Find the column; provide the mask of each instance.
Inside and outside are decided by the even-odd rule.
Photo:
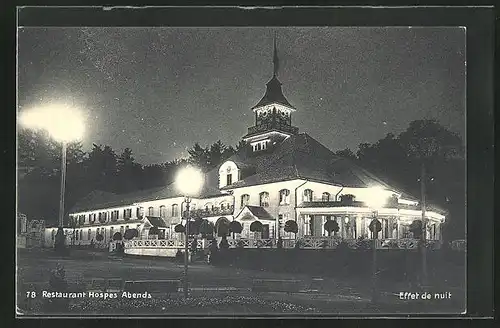
[[[358,238],[363,235],[363,227],[364,221],[363,223],[362,217],[361,215],[357,215],[356,219],[356,238]]]

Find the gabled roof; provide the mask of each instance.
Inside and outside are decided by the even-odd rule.
[[[290,108],[295,109],[284,96],[282,90],[281,83],[275,74],[272,79],[266,84],[266,91],[262,99],[254,106],[251,108],[253,109],[270,104],[275,103],[281,104]]]
[[[167,227],[167,226],[164,220],[161,218],[160,217],[146,216],[146,219],[150,222],[152,226],[157,227]]]
[[[253,215],[259,219],[264,220],[274,220],[274,219],[263,207],[257,206],[252,206],[248,205],[246,206]]]

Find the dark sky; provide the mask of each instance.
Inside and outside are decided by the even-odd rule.
[[[389,132],[400,133],[415,119],[434,118],[451,130],[465,136],[465,30],[458,28],[326,28],[19,28],[18,65],[18,92],[20,109],[60,101],[71,102],[84,111],[88,126],[83,144],[87,150],[93,143],[111,145],[118,154],[127,146],[132,149],[138,162],[145,164],[165,162],[188,154],[184,151],[198,141],[203,145],[220,140],[227,144],[236,144],[255,121],[251,109],[265,93],[265,83],[272,77],[272,54],[273,34],[277,31],[280,62],[280,78],[286,98],[298,109],[293,118],[294,124],[334,151],[348,147],[355,151],[361,142],[375,142]]]

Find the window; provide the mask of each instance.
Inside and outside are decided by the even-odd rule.
[[[144,214],[144,210],[143,207],[138,207],[136,210],[136,214],[137,218],[142,218]]]
[[[258,195],[260,196],[260,206],[263,207],[269,207],[269,193],[267,192],[262,192]]]
[[[325,191],[322,195],[322,201],[326,202],[330,201],[330,193],[326,192]]]
[[[160,216],[161,218],[165,218],[166,216],[166,208],[163,204],[161,207],[160,205]]]
[[[110,230],[110,240],[113,236],[114,232],[114,227],[111,227]]]
[[[308,215],[306,215],[304,219],[304,235],[307,236],[311,235],[311,226],[312,218]]]
[[[79,234],[80,236],[79,235],[81,241],[82,239],[83,241],[83,230],[80,230]]]
[[[250,196],[251,195],[245,194],[241,196],[241,207],[243,207],[249,204]]]
[[[132,209],[124,209],[124,216],[123,216],[125,220],[130,219],[131,217],[131,215]]]
[[[91,229],[88,229],[87,237],[89,237],[86,239],[91,240],[92,238],[92,233]]]
[[[148,216],[154,216],[154,209],[153,207],[149,207],[148,210]]]
[[[105,223],[107,220],[107,212],[99,212],[98,216],[99,218],[99,222],[101,223]]]
[[[178,204],[173,204],[171,210],[171,216],[175,217],[179,215]]]
[[[284,189],[280,191],[280,196],[279,205],[289,205],[290,203],[290,191],[286,189]]]
[[[55,238],[56,231],[54,230],[52,230],[51,235],[52,240],[56,239]]]
[[[313,200],[313,191],[309,189],[305,189],[307,190],[304,190],[303,197],[303,201],[306,202],[312,202]]]
[[[117,210],[115,210],[111,212],[111,221],[116,222],[118,219],[119,211]]]
[[[232,183],[232,174],[227,174],[227,181],[226,185],[231,185]]]
[[[123,237],[124,234],[124,226],[120,226],[120,232]]]

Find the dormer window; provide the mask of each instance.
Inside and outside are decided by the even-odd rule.
[[[235,163],[231,161],[228,161],[221,165],[221,166],[219,170],[219,188],[223,188],[223,187],[231,185],[239,180],[240,176],[240,170]]]
[[[313,191],[310,189],[306,189],[305,191],[304,189],[303,197],[303,201],[306,202],[312,202],[313,200]]]

